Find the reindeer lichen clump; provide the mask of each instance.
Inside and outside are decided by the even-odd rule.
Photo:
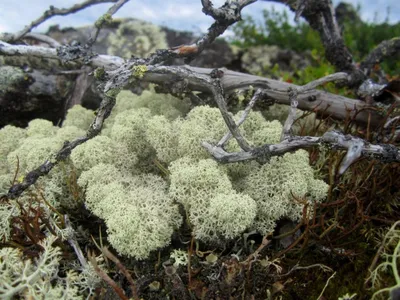
[[[117,100],[116,110],[106,124],[106,135],[100,134],[72,151],[70,166],[77,171],[79,185],[85,192],[86,207],[106,223],[108,230],[108,240],[119,253],[141,259],[147,258],[151,251],[161,248],[169,244],[172,233],[178,229],[182,221],[176,203],[181,203],[185,209],[195,237],[200,240],[208,241],[235,238],[247,229],[256,229],[263,233],[273,230],[276,221],[282,217],[298,220],[303,208],[293,197],[308,197],[309,201],[320,201],[326,196],[327,184],[313,178],[313,169],[308,165],[308,152],[300,151],[273,159],[264,166],[254,162],[226,166],[220,165],[211,159],[200,143],[204,141],[215,143],[226,131],[226,127],[218,109],[207,106],[194,107],[185,117],[184,112],[188,110],[187,102],[168,96],[165,100],[173,104],[171,109],[158,111],[151,101],[159,102],[161,96],[146,91],[142,97],[125,92]],[[43,120],[33,120],[26,130],[19,131],[22,140],[7,147],[8,157],[9,179],[15,167],[17,154],[20,158],[20,177],[33,164],[37,164],[63,143],[62,138],[77,135],[93,113],[80,107],[74,107],[69,112],[62,128],[57,128]],[[279,142],[282,125],[277,121],[267,122],[260,113],[254,111],[243,125],[242,132],[251,145]],[[43,193],[54,206],[59,207],[72,202],[63,181],[62,168],[57,167],[42,181]],[[153,173],[157,168],[145,168],[155,160],[164,165],[168,173],[168,181]],[[238,148],[233,139],[226,147]],[[34,158],[29,159],[31,153],[36,153]]]

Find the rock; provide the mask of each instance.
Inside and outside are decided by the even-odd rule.
[[[0,128],[8,124],[11,124],[16,126],[25,127],[30,120],[37,118],[41,118],[49,120],[56,124],[62,120],[64,112],[64,104],[71,90],[71,86],[65,76],[50,75],[40,70],[24,70],[20,68],[11,66],[2,66],[0,69]]]
[[[292,71],[302,69],[311,64],[310,58],[308,54],[301,55],[292,50],[284,50],[276,46],[263,45],[249,48],[244,53],[241,58],[241,67],[251,74],[263,76],[272,75],[271,69],[277,64],[280,70],[285,71]]]

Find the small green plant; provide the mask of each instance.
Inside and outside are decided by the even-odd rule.
[[[287,49],[291,49],[295,51],[300,52],[310,49],[324,50],[319,38],[318,33],[314,32],[307,23],[302,22],[296,27],[291,25],[286,11],[281,12],[277,11],[273,8],[271,11],[265,10],[263,12],[263,23],[258,23],[250,16],[245,17],[244,20],[233,27],[236,39],[233,40],[233,44],[244,48],[261,45],[275,45]]]

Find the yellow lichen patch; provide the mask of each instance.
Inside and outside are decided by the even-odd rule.
[[[132,76],[138,79],[142,79],[144,76],[145,72],[149,71],[146,65],[137,65],[139,66],[134,66],[132,69]]]

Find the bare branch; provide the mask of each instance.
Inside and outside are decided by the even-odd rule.
[[[78,243],[75,236],[75,232],[74,229],[73,229],[70,221],[68,215],[64,215],[64,222],[66,229],[68,229],[71,233],[71,235],[67,237],[67,239],[69,243],[74,250],[82,267],[86,267],[88,264]]]
[[[307,111],[319,111],[336,119],[345,119],[349,117],[354,117],[355,122],[366,124],[370,116],[370,126],[375,127],[381,124],[382,116],[377,110],[369,109],[370,105],[363,101],[352,99],[318,90],[308,90],[298,95],[298,108]],[[289,87],[299,88],[299,86],[275,80],[243,73],[222,69],[224,73],[220,81],[224,91],[227,94],[231,93],[238,89],[248,89],[250,85],[256,88],[260,88],[268,93],[269,98],[273,99],[280,104],[290,105],[290,101],[287,93]],[[123,87],[129,84],[132,74],[132,68],[139,62],[130,62],[124,63],[123,59],[115,56],[101,55],[97,55],[91,59],[90,64],[93,67],[101,67],[108,71],[108,76],[116,80],[108,84],[109,88]],[[17,45],[13,45],[0,41],[0,55],[23,55],[56,59],[60,59],[57,55],[57,51],[51,48]],[[171,76],[176,68],[185,68],[200,75],[211,75],[212,69],[183,66],[179,67],[171,66],[171,72],[167,73],[160,72],[156,69],[148,69],[141,80],[158,84],[173,82],[177,77]],[[209,91],[209,89],[195,80],[189,80],[188,84],[188,88],[192,90],[203,91]],[[144,60],[141,62],[146,65],[147,61]]]
[[[66,8],[59,9],[52,6],[47,10],[44,13],[41,17],[35,20],[28,26],[27,26],[22,30],[16,34],[12,34],[0,35],[0,40],[3,40],[7,42],[14,42],[20,39],[34,28],[41,24],[52,17],[58,15],[63,16],[74,13],[81,10],[96,4],[102,3],[115,2],[118,0],[88,0],[81,3],[76,4],[69,8],[65,9]]]
[[[299,88],[297,88],[298,93],[302,93],[316,88],[319,86],[329,82],[338,81],[346,81],[350,78],[348,74],[343,72],[340,72],[338,73],[331,74],[315,80]]]
[[[203,5],[203,12],[213,17],[216,21],[209,28],[207,33],[196,42],[190,45],[180,45],[167,50],[159,50],[149,59],[148,64],[153,65],[162,63],[173,58],[185,58],[185,62],[188,63],[196,57],[218,37],[223,34],[228,27],[241,19],[241,10],[246,6],[252,3],[256,2],[256,0],[237,0],[227,1],[224,5],[217,9],[213,8],[211,0],[201,0]]]
[[[280,156],[288,152],[292,152],[299,149],[306,149],[312,147],[318,146],[321,144],[326,144],[333,149],[338,150],[348,150],[352,151],[351,148],[355,143],[361,150],[360,152],[362,156],[373,157],[384,162],[400,162],[400,150],[393,145],[384,144],[382,145],[376,145],[367,143],[363,143],[361,147],[362,139],[349,135],[345,135],[337,131],[326,132],[322,137],[298,136],[293,136],[288,139],[284,140],[277,144],[267,144],[256,148],[249,152],[239,152],[229,153],[220,147],[214,146],[206,142],[202,143],[203,147],[220,163],[231,163],[235,162],[259,159],[267,160],[273,156]]]
[[[239,121],[238,122],[237,127],[239,127],[246,119],[251,110],[255,104],[257,100],[263,96],[263,91],[260,89],[258,89],[255,93],[247,106],[244,111]],[[222,147],[225,145],[225,144],[232,136],[231,132],[228,132],[217,144],[217,146]]]
[[[96,41],[100,32],[100,31],[104,24],[109,22],[111,21],[111,17],[125,4],[130,0],[118,0],[114,5],[109,8],[107,12],[98,19],[95,23],[96,31],[93,37],[88,41],[87,46],[89,47],[93,45]]]
[[[203,8],[202,11],[207,15],[211,16],[217,21],[221,23],[230,23],[230,25],[241,19],[240,18],[240,11],[246,6],[257,1],[258,0],[249,0],[231,1],[227,1],[223,6],[218,9],[214,8],[211,0],[201,0]]]
[[[296,17],[298,18],[299,12],[306,19],[312,28],[318,32],[325,49],[325,56],[330,63],[335,66],[336,70],[341,72],[345,72],[352,76],[348,86],[357,86],[363,82],[366,78],[359,68],[354,64],[353,57],[346,46],[342,37],[335,15],[335,10],[331,0],[272,0],[276,2],[280,2],[289,6],[291,10],[296,11]],[[271,0],[263,0],[266,1],[271,1]]]
[[[25,34],[24,38],[33,39],[38,41],[43,42],[49,45],[54,48],[56,48],[60,46],[61,44],[57,41],[50,37],[46,35],[35,33],[28,33],[26,34]]]
[[[286,121],[283,127],[281,137],[281,141],[290,137],[290,131],[295,119],[298,102],[298,94],[306,92],[310,90],[314,89],[320,85],[334,81],[345,80],[349,79],[347,73],[337,73],[326,76],[313,81],[303,86],[296,88],[289,87],[288,92],[290,102],[290,106],[288,116]]]
[[[35,57],[61,60],[57,53],[57,50],[52,48],[35,46],[17,45],[12,45],[0,40],[0,55],[13,56],[31,56]],[[121,58],[116,56],[102,55],[97,55],[91,59],[91,65],[94,67],[102,67],[106,70],[110,70],[115,69],[123,64],[124,60]]]
[[[298,90],[290,88],[289,87],[288,95],[289,93],[289,98],[291,102],[289,110],[288,116],[282,129],[281,140],[282,141],[290,137],[290,131],[293,124],[296,116],[296,112],[298,104],[297,98],[298,92]]]
[[[362,61],[360,65],[360,69],[368,76],[375,65],[381,63],[386,57],[390,57],[400,52],[400,37],[396,37],[389,40],[383,41],[369,53],[367,57]]]

